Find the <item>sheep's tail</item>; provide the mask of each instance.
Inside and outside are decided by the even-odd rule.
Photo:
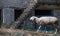
[[[56,23],[58,31],[60,30],[59,22],[58,21],[54,22]]]

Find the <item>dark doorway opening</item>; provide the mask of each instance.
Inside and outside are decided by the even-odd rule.
[[[35,16],[39,16],[37,17],[44,16],[53,16],[53,14],[52,10],[35,10]]]
[[[14,18],[15,16],[15,22],[17,18],[22,14],[23,10],[19,9],[15,9],[15,13]]]

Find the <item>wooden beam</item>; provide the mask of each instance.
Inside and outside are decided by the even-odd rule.
[[[42,4],[38,4],[37,10],[38,9],[44,9],[42,8],[47,9],[51,9],[60,8],[60,5],[58,4],[48,4],[44,3]]]

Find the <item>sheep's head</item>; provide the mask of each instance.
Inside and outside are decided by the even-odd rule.
[[[31,19],[30,20],[34,21],[37,17],[33,16],[29,18]]]

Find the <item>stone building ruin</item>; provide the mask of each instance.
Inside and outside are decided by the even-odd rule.
[[[29,4],[30,0],[0,0],[0,22],[1,22],[2,27],[5,27],[10,25],[14,25],[14,24],[10,24],[12,23],[19,19],[18,17],[22,14],[23,14],[23,12],[28,7],[28,4]],[[30,8],[30,11],[29,12],[31,12],[31,15],[29,16],[28,17],[26,16],[27,18],[25,18],[25,20],[22,21],[28,20],[29,17],[33,15],[38,16],[40,15],[40,16],[44,16],[45,14],[46,16],[56,16],[59,20],[60,21],[60,0],[38,0],[39,2],[38,4],[36,4],[36,6],[34,7],[34,5],[32,6],[32,8]],[[19,25],[18,24],[14,26],[14,28]],[[17,21],[16,23],[20,21]],[[39,14],[39,13],[41,13]],[[20,23],[20,24],[22,24]],[[35,4],[35,3],[34,3]],[[31,6],[30,6],[31,7]],[[34,7],[34,8],[33,7]],[[33,8],[33,9],[32,8]],[[32,9],[32,10],[31,9]],[[27,10],[28,11],[28,10]],[[26,14],[26,13],[25,13]],[[18,19],[17,18],[18,18]],[[20,20],[21,21],[21,20]],[[60,22],[59,22],[60,23]]]

